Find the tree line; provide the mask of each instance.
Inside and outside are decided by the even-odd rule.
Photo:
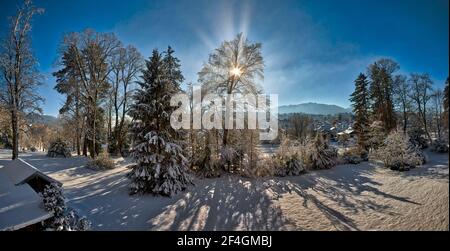
[[[355,117],[354,129],[357,130],[359,146],[367,150],[371,146],[368,142],[368,137],[370,137],[370,127],[372,123],[376,121],[380,122],[384,131],[389,132],[398,127],[405,133],[411,132],[418,133],[427,138],[430,144],[433,140],[432,133],[437,140],[444,140],[448,135],[448,90],[449,80],[446,81],[444,91],[438,88],[434,88],[430,75],[426,73],[412,73],[408,76],[397,73],[400,68],[398,63],[390,59],[382,58],[367,67],[366,73],[360,73],[355,82],[355,89],[350,98],[352,104]]]

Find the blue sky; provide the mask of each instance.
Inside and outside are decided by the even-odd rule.
[[[441,88],[448,75],[449,61],[449,0],[315,0],[293,1],[257,0],[253,1],[173,0],[168,1],[128,0],[35,0],[36,5],[45,8],[46,12],[35,19],[32,35],[34,52],[40,63],[40,68],[47,78],[40,92],[47,99],[43,107],[45,114],[56,115],[63,100],[53,89],[55,82],[51,75],[57,55],[58,45],[65,33],[90,28],[103,32],[114,32],[123,43],[135,45],[147,59],[153,48],[165,49],[170,44],[181,61],[186,81],[195,82],[202,63],[206,61],[209,53],[224,40],[232,39],[238,32],[244,32],[250,41],[261,42],[266,66],[264,83],[265,93],[278,93],[280,104],[293,104],[305,102],[316,102],[349,106],[348,96],[353,90],[353,81],[359,72],[364,72],[368,64],[381,57],[390,57],[401,64],[401,73],[424,72],[431,74],[436,86]],[[0,34],[3,35],[7,26],[7,17],[13,14],[19,1],[7,0],[1,2],[0,15]]]

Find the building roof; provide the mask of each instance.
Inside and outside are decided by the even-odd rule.
[[[26,182],[34,177],[38,177],[50,182],[54,182],[55,180],[44,174],[21,159],[12,161],[10,160],[0,160],[0,231],[9,230],[16,230],[40,222],[53,216],[50,212],[46,211],[43,206],[42,197]]]
[[[57,183],[60,185],[62,184],[58,181],[43,173],[33,166],[23,160],[19,158],[19,159],[13,161],[9,161],[11,164],[6,165],[2,168],[5,173],[15,185],[23,184],[27,182],[31,179],[37,177],[41,178],[49,183]]]

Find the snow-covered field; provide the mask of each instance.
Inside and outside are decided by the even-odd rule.
[[[81,156],[68,159],[49,159],[42,153],[21,154],[21,158],[63,183],[69,206],[73,207],[92,221],[94,230],[449,230],[449,184],[448,155],[426,152],[430,161],[426,165],[407,172],[400,173],[377,167],[367,162],[357,165],[341,165],[330,170],[316,171],[297,177],[265,179],[248,179],[232,176],[226,176],[215,179],[195,180],[196,185],[184,192],[170,198],[149,195],[129,196],[127,188],[128,181],[125,175],[128,170],[125,161],[117,169],[101,172],[94,171],[83,167],[87,160]],[[0,151],[0,160],[9,158],[9,152]]]

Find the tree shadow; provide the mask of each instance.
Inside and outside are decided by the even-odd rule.
[[[424,165],[417,167],[406,172],[402,172],[401,175],[406,178],[416,178],[425,177],[429,179],[441,180],[444,182],[449,183],[449,164],[448,153],[436,153],[431,151],[428,149],[424,151],[427,161]]]
[[[251,180],[238,177],[227,176],[219,179],[213,179],[199,180],[196,186],[202,188],[198,189],[194,189],[179,199],[173,204],[168,206],[157,216],[149,220],[151,229],[160,230],[213,230],[217,231],[224,230],[250,230],[254,231],[273,230],[284,230],[291,224],[282,215],[281,209],[273,204],[270,194],[267,194],[263,186],[257,184]]]

